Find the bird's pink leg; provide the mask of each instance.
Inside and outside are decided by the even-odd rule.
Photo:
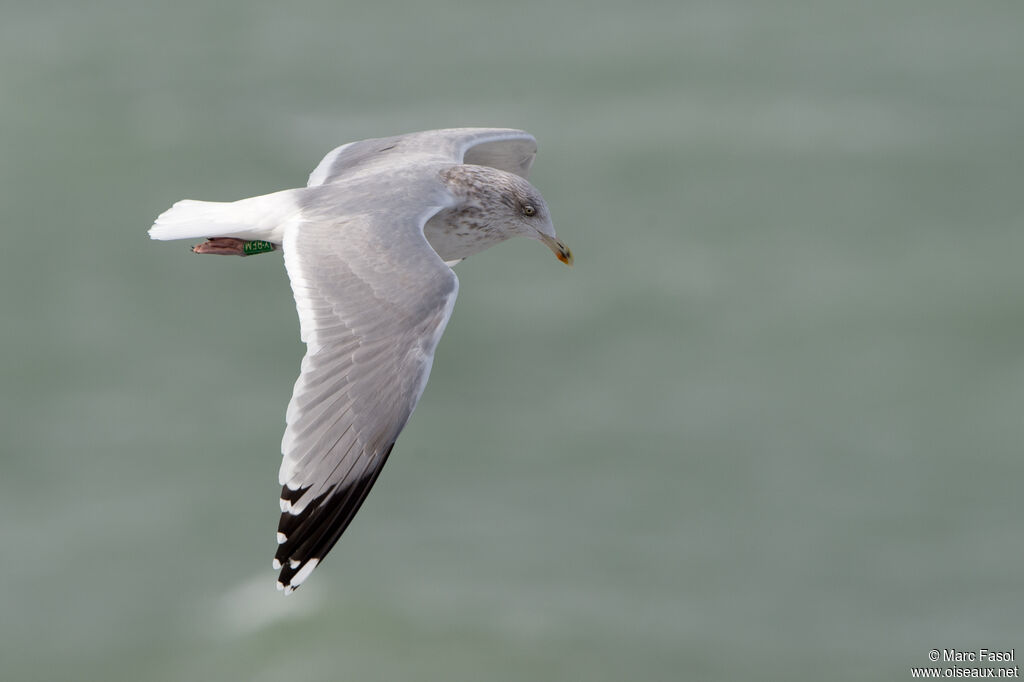
[[[193,246],[192,249],[193,253],[200,254],[233,255],[244,255],[242,246],[245,241],[233,238],[208,238],[206,242]]]
[[[193,246],[192,252],[198,254],[233,255],[240,256],[247,256],[277,250],[278,246],[269,242],[237,239],[238,238],[208,238],[206,242]]]

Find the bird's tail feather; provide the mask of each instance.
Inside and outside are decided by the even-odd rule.
[[[281,192],[254,197],[233,202],[217,202],[186,200],[179,201],[159,216],[149,231],[150,238],[158,240],[168,240],[216,237],[230,237],[249,240],[263,240],[279,243],[283,241],[284,222],[297,214],[298,208],[292,196],[292,189]]]

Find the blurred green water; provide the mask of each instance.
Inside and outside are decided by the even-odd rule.
[[[3,210],[0,528],[7,587],[0,592],[0,673],[8,680],[547,679],[906,679],[932,648],[1012,647],[1022,641],[1021,462],[1024,341],[1021,205],[1024,91],[1023,10],[1018,3],[565,2],[335,5],[183,2],[160,7],[106,1],[7,3],[0,26],[0,115],[5,124],[0,200]],[[144,238],[151,220],[178,198],[233,199],[301,184],[324,152],[346,140],[457,124],[516,126],[532,131],[542,144],[534,175],[578,261],[570,272],[534,243],[508,243],[459,265],[462,292],[423,401],[355,524],[309,584],[286,601],[272,589],[278,446],[286,403],[302,351],[286,278],[276,258],[205,260]]]

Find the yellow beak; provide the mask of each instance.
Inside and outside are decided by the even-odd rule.
[[[540,241],[549,247],[559,260],[567,265],[572,266],[574,259],[570,248],[559,239],[542,234],[540,234]]]

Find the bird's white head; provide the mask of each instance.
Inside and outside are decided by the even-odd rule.
[[[462,249],[468,248],[475,252],[513,236],[523,236],[543,242],[564,264],[573,265],[572,251],[556,236],[548,207],[540,192],[525,179],[517,175],[488,167],[471,165],[460,165],[448,169],[442,176],[457,202],[455,206],[431,220],[424,231],[434,247],[446,259],[470,255]],[[452,254],[453,250],[459,250],[459,255]],[[456,239],[462,243],[455,245]]]
[[[505,202],[511,210],[510,223],[517,234],[538,240],[550,248],[559,260],[568,265],[572,265],[573,257],[570,249],[556,236],[548,206],[538,190],[522,177],[505,173],[510,181],[510,187],[503,196],[508,197]]]

